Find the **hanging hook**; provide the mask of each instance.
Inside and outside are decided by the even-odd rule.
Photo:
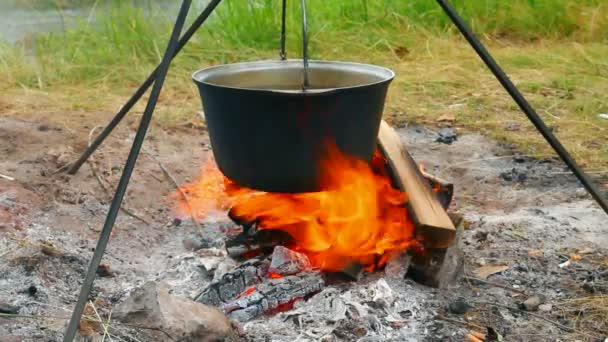
[[[286,4],[287,0],[283,0],[282,3],[282,24],[281,28],[280,47],[280,56],[281,60],[286,60],[286,8]]]
[[[309,79],[308,62],[308,50],[307,52],[308,46],[307,27],[306,4],[306,0],[301,0],[302,22],[302,31],[303,53],[303,61],[304,73],[302,89],[305,90],[310,87]]]

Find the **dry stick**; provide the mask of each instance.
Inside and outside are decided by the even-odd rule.
[[[507,305],[502,304],[498,303],[481,301],[473,301],[473,303],[483,305],[488,305],[502,307],[514,311],[516,311],[527,314],[534,317],[541,319],[547,322],[552,324],[561,329],[568,332],[578,332],[583,333],[578,331],[574,328],[569,327],[538,314]]]
[[[465,275],[464,278],[468,281],[473,281],[493,286],[501,288],[512,291],[518,293],[523,294],[526,292],[523,290],[513,288],[508,285],[491,282],[483,279]]]
[[[98,173],[97,167],[94,162],[95,161],[92,155],[87,161],[91,168],[93,174],[104,191],[107,197],[111,197],[109,190],[103,181],[102,177]],[[121,210],[128,215],[150,226],[150,222],[142,217],[134,213],[130,210],[125,207],[126,206],[121,206]],[[89,138],[88,143],[89,147],[91,144],[92,136],[94,132],[97,128],[102,128],[102,126],[95,126],[89,133]]]
[[[0,174],[0,178],[2,178],[9,181],[15,181],[15,178],[2,174]]]
[[[54,171],[50,173],[50,175],[54,175],[58,173],[62,172],[72,166],[73,163],[69,163],[60,167]]]
[[[50,315],[32,315],[14,314],[10,314],[0,313],[0,317],[13,318],[20,318],[41,320],[42,319],[67,320],[71,317],[56,316]],[[111,325],[123,326],[138,329],[148,330],[161,332],[171,339],[172,341],[176,341],[169,333],[160,328],[155,327],[151,327],[134,324],[125,323],[114,321],[110,321]],[[101,321],[96,319],[90,318],[90,316],[83,315],[81,321],[97,323],[104,323]]]
[[[472,281],[465,276],[468,274],[470,274],[471,273],[467,270],[469,269],[467,261],[465,260],[463,263],[463,275],[465,275],[464,279],[471,290],[475,286],[470,282]],[[490,325],[487,317],[482,317],[481,319],[483,320],[485,325],[488,326]]]
[[[166,178],[170,180],[173,184],[184,200],[187,206],[192,220],[195,225],[199,231],[202,231],[202,228],[196,219],[193,208],[191,205],[189,197],[181,188],[176,180],[172,175],[165,167],[160,160],[153,155],[144,147],[143,149],[145,154],[155,161],[159,166]]]

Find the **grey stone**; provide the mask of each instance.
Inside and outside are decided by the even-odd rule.
[[[575,191],[575,196],[578,198],[585,198],[589,197],[589,194],[586,189],[582,188],[580,188]]]
[[[540,305],[544,303],[545,299],[544,296],[538,295],[534,295],[525,300],[522,304],[522,306],[525,310],[530,311],[534,311],[538,310]]]
[[[446,127],[439,130],[438,135],[439,135],[436,141],[442,143],[447,144],[451,144],[455,141],[457,140],[457,135],[456,131],[452,128],[451,128]]]
[[[448,309],[451,313],[458,314],[465,314],[471,307],[469,303],[467,302],[465,298],[461,297],[459,297],[452,301],[448,304]]]
[[[158,284],[154,282],[147,282],[142,287],[137,289],[127,300],[120,304],[113,312],[113,317],[125,323],[142,325],[159,329],[169,334],[174,340],[183,341],[201,341],[205,342],[218,341],[232,341],[238,339],[238,335],[233,325],[227,317],[216,308],[189,300],[170,295],[167,287],[163,284]]]
[[[550,304],[543,304],[539,305],[538,309],[543,312],[550,312],[552,309],[552,305]]]
[[[508,182],[512,182],[514,181],[522,183],[526,181],[528,177],[527,175],[527,171],[525,169],[519,168],[512,168],[511,170],[502,172],[499,176],[504,180]]]

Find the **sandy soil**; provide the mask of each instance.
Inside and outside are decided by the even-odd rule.
[[[370,274],[356,284],[328,288],[294,311],[304,318],[304,325],[298,325],[284,313],[245,324],[247,339],[257,341],[354,340],[353,336],[344,333],[352,323],[364,326],[365,335],[355,337],[360,340],[462,341],[469,329],[467,325],[435,318],[438,314],[453,319],[495,329],[509,341],[597,340],[608,335],[608,325],[600,319],[588,320],[581,313],[576,326],[574,319],[577,307],[567,299],[608,293],[607,216],[596,206],[562,165],[554,160],[536,160],[518,155],[478,135],[464,135],[451,145],[435,143],[436,132],[423,127],[401,127],[400,134],[416,160],[423,163],[429,172],[455,183],[456,194],[451,209],[464,215],[467,223],[461,243],[466,256],[466,271],[471,275],[478,266],[507,265],[508,269],[487,279],[506,288],[464,280],[449,290],[436,290],[405,280],[395,280],[381,272]],[[0,179],[0,302],[20,307],[19,314],[38,318],[0,317],[0,335],[3,341],[55,341],[61,338],[66,321],[48,316],[68,317],[93,250],[134,133],[134,117],[119,128],[76,176],[53,172],[74,159],[86,144],[90,130],[107,122],[109,114],[96,113],[84,116],[71,115],[69,123],[52,116],[29,119],[0,118],[0,174],[13,177],[14,181]],[[184,127],[167,130],[154,126],[150,131],[130,184],[124,207],[135,216],[121,212],[103,262],[111,267],[114,277],[98,277],[92,297],[104,297],[110,308],[147,280],[166,280],[175,294],[191,297],[211,280],[201,273],[199,265],[209,258],[224,258],[189,251],[188,242],[203,238],[222,239],[218,227],[229,224],[224,219],[204,224],[202,233],[190,221],[177,224],[167,194],[174,192],[174,185],[164,177],[152,154],[181,182],[193,180],[210,150],[208,137],[203,127]],[[320,312],[329,297],[348,302],[358,301],[368,306],[365,321],[347,314],[343,320],[331,324],[310,312]],[[385,289],[385,283],[390,289],[384,299],[393,310],[408,312],[402,325],[390,324],[369,301],[377,299],[380,288]],[[543,294],[551,309],[536,314],[554,323],[505,306],[514,307],[535,294]],[[115,334],[125,341],[145,339],[146,333],[117,326]],[[462,296],[472,307],[464,314],[449,312],[447,305]],[[578,329],[575,333],[560,329],[555,323]],[[227,269],[231,262],[222,260]],[[558,266],[569,260],[569,266]]]

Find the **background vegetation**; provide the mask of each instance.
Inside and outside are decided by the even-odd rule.
[[[453,27],[433,0],[308,0],[311,56],[317,59],[351,60],[384,65],[394,69],[399,75],[391,87],[386,113],[393,121],[442,125],[448,123],[464,130],[480,131],[534,155],[551,155],[551,151]],[[573,153],[591,172],[606,173],[608,168],[608,120],[602,119],[597,114],[608,113],[608,3],[604,0],[453,0],[456,6],[543,117]],[[74,4],[105,7],[101,14],[64,31],[37,35],[16,47],[5,44],[0,47],[0,92],[0,106],[5,114],[25,116],[42,111],[62,113],[89,111],[114,111],[160,61],[177,8],[147,1],[12,0],[23,6],[53,6],[59,11]],[[167,127],[194,121],[201,104],[190,77],[193,71],[206,65],[278,57],[280,21],[280,0],[224,0],[207,24],[201,29],[172,66],[156,118]],[[288,56],[295,58],[300,56],[299,0],[289,2]],[[191,21],[197,13],[193,9],[190,16]],[[200,10],[204,1],[195,6]]]

